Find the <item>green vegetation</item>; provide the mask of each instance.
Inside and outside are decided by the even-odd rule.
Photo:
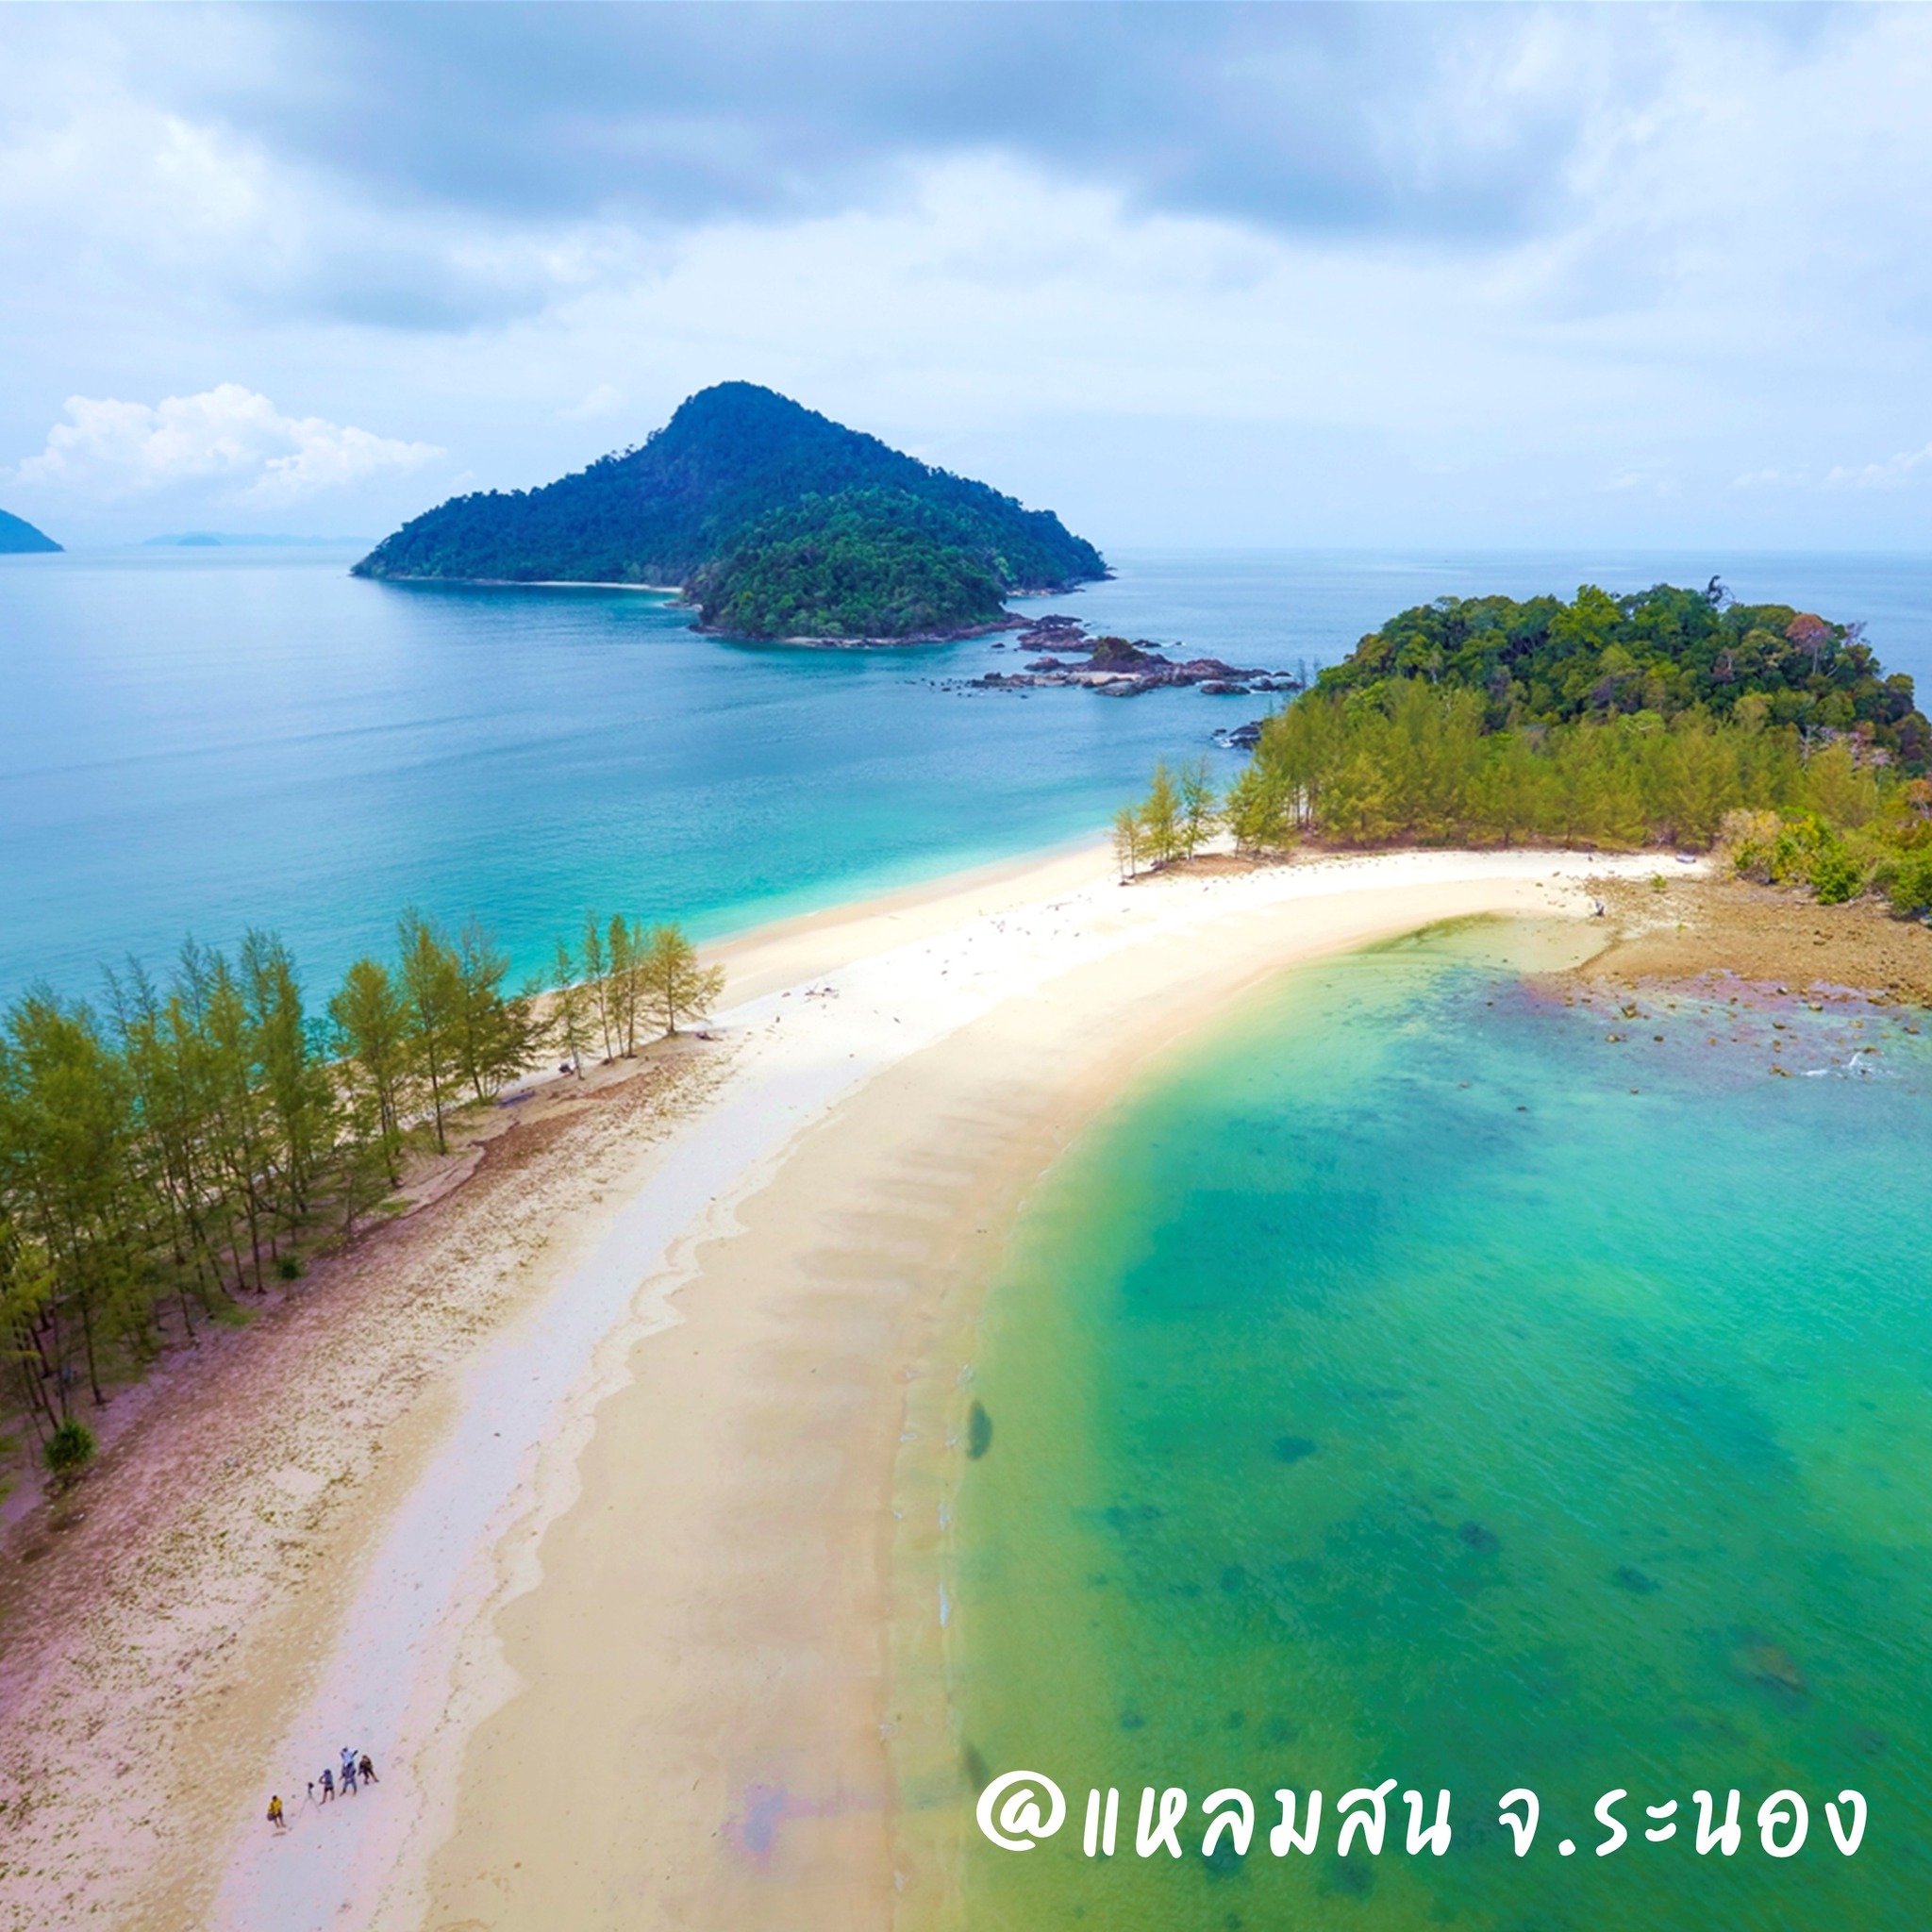
[[[691,397],[650,441],[537,491],[457,497],[404,525],[354,568],[370,577],[676,584],[698,600],[706,625],[757,638],[808,634],[839,637],[903,637],[966,628],[996,617],[1004,593],[1056,589],[1106,575],[1101,556],[1046,511],[1030,511],[983,484],[934,469],[754,384],[723,383]]]
[[[64,548],[30,524],[18,517],[0,509],[0,554],[58,553]]]
[[[97,1451],[96,1439],[85,1424],[75,1419],[69,1419],[53,1430],[44,1446],[43,1458],[49,1473],[58,1483],[72,1481],[93,1461]]]
[[[1825,904],[1879,892],[1906,918],[1932,910],[1932,785],[1924,774],[1932,739],[1907,676],[1884,675],[1856,629],[1780,607],[1725,605],[1716,585],[1704,593],[1663,587],[1620,600],[1587,586],[1574,601],[1443,600],[1395,618],[1263,726],[1255,752],[1213,813],[1244,852],[1284,849],[1306,837],[1340,843],[1562,844],[1616,849],[1724,846],[1742,874],[1770,883],[1804,883]],[[1146,798],[1116,818],[1115,842],[1124,874],[1191,854],[1207,820],[1185,805],[1182,780],[1159,767]]]
[[[319,1017],[307,1009],[293,959],[273,935],[249,933],[234,958],[187,943],[163,985],[135,965],[108,975],[99,1008],[35,987],[0,1014],[0,1407],[27,1417],[51,1474],[72,1473],[92,1454],[92,1436],[74,1413],[83,1397],[99,1407],[116,1382],[140,1374],[170,1341],[194,1341],[201,1324],[244,1321],[244,1298],[306,1272],[297,1244],[387,1210],[412,1145],[445,1147],[450,1114],[493,1097],[541,1052],[558,1045],[578,1073],[594,1014],[608,1056],[632,1055],[653,1029],[668,1035],[715,1004],[724,983],[675,926],[589,919],[582,952],[558,946],[558,991],[546,1001],[507,989],[508,960],[474,921],[453,936],[413,909],[399,920],[394,959],[357,959]]]
[[[811,497],[756,521],[695,574],[690,588],[706,628],[751,638],[875,636],[900,638],[995,624],[1003,617],[1004,578],[989,539],[968,519],[895,491],[871,490]]]
[[[1844,734],[1910,770],[1923,770],[1932,752],[1932,726],[1915,708],[1909,676],[1885,676],[1857,625],[1839,625],[1786,606],[1736,604],[1715,580],[1703,591],[1662,586],[1621,598],[1586,585],[1573,601],[1446,598],[1405,611],[1361,641],[1346,660],[1321,673],[1316,690],[1331,696],[1374,697],[1407,680],[1481,695],[1480,726],[1487,731],[1642,715],[1667,720],[1698,711],[1713,723],[1790,727],[1808,744]]]

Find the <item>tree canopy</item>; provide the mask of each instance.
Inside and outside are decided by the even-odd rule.
[[[999,622],[1003,614],[1004,575],[991,535],[965,516],[896,491],[868,490],[811,497],[756,521],[697,572],[691,586],[705,627],[744,637],[910,637]]]
[[[450,1114],[491,1100],[553,1042],[576,1073],[599,1032],[608,1058],[634,1056],[642,1041],[702,1017],[722,994],[723,969],[705,966],[677,926],[586,916],[582,952],[560,942],[549,997],[508,988],[508,958],[474,919],[453,934],[412,908],[397,922],[393,958],[359,958],[319,1014],[308,1006],[294,959],[273,934],[249,932],[234,956],[188,942],[164,978],[132,963],[105,976],[105,1000],[93,1006],[37,985],[0,1011],[0,1463],[19,1446],[12,1424],[25,1419],[51,1474],[73,1475],[92,1456],[92,1436],[74,1412],[85,1399],[98,1407],[173,1342],[193,1342],[203,1324],[242,1321],[246,1299],[305,1274],[307,1257],[345,1241],[402,1182],[410,1148],[447,1150]]]
[[[1209,829],[1225,828],[1241,854],[1286,851],[1306,838],[1341,844],[1556,844],[1627,850],[1651,845],[1722,849],[1739,873],[1765,883],[1807,886],[1822,904],[1882,895],[1902,919],[1932,916],[1932,777],[1923,776],[1931,735],[1906,676],[1886,676],[1857,627],[1779,606],[1735,606],[1714,580],[1704,592],[1663,586],[1623,598],[1585,586],[1574,600],[1442,599],[1392,618],[1293,703],[1260,724],[1253,755],[1216,802],[1202,766],[1157,767],[1146,795],[1115,814],[1114,847],[1124,877],[1191,856]]]
[[[1858,625],[1835,623],[1788,606],[1736,604],[1715,580],[1703,591],[1662,585],[1621,597],[1586,584],[1569,604],[1550,595],[1520,602],[1502,596],[1442,599],[1404,611],[1362,640],[1345,660],[1322,672],[1316,690],[1328,696],[1374,698],[1403,679],[1479,694],[1481,729],[1563,724],[1645,714],[1669,722],[1696,709],[1716,723],[1793,727],[1807,743],[1848,734],[1886,759],[1920,772],[1932,755],[1932,726],[1916,708],[1910,676],[1884,674]]]

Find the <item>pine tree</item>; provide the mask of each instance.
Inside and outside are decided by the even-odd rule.
[[[445,1118],[451,1086],[458,1076],[458,1031],[462,1015],[463,985],[458,956],[440,931],[411,908],[398,921],[401,989],[408,1041],[414,1063],[427,1083],[438,1152],[446,1152]]]
[[[507,995],[504,989],[510,962],[474,917],[463,927],[453,950],[459,993],[454,1035],[456,1077],[469,1084],[476,1100],[483,1100],[518,1076],[528,1063],[533,1044],[529,997]]]
[[[643,1002],[653,1021],[661,1024],[666,1037],[676,1034],[681,1020],[703,1018],[722,995],[725,975],[723,967],[701,967],[694,946],[675,924],[662,924],[654,929],[642,955],[641,984]]]
[[[1282,848],[1293,839],[1281,786],[1266,775],[1253,760],[1242,768],[1229,786],[1221,814],[1233,837],[1238,851],[1246,854]]]
[[[357,1115],[356,1144],[372,1144],[378,1150],[381,1166],[391,1189],[399,1184],[404,1124],[413,1104],[410,1020],[405,996],[386,965],[367,956],[353,963],[328,1007],[338,1051],[342,1057],[352,1112],[367,1098],[374,1109]]]
[[[548,1015],[548,1038],[560,1048],[576,1076],[582,1078],[581,1058],[589,1042],[594,998],[593,991],[577,977],[576,966],[566,941],[557,941],[553,969],[554,981]]]
[[[1155,866],[1170,863],[1181,851],[1181,806],[1174,775],[1163,759],[1156,765],[1148,791],[1139,808],[1147,848]]]
[[[615,1057],[615,1028],[609,975],[609,963],[602,929],[594,913],[587,909],[585,916],[582,955],[583,980],[592,995],[596,1019],[604,1042],[604,1058],[608,1062]]]
[[[1176,835],[1182,856],[1191,858],[1214,831],[1218,819],[1215,790],[1206,756],[1183,763],[1177,774],[1178,814]]]

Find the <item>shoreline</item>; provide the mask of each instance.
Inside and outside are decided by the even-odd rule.
[[[1589,912],[1584,878],[1648,874],[1653,858],[1538,852],[1378,854],[1213,875],[1175,872],[1119,888],[1099,847],[994,862],[740,935],[714,951],[732,970],[714,1091],[694,1114],[610,1145],[595,1186],[551,1155],[517,1179],[514,1203],[541,1221],[516,1300],[414,1394],[346,1523],[308,1539],[329,1586],[301,1616],[285,1589],[196,1612],[225,1634],[172,1704],[170,1735],[201,1735],[230,1691],[260,1707],[216,1770],[230,1785],[190,1801],[191,1823],[118,1880],[140,1924],[321,1925],[347,1907],[379,1925],[756,1923],[782,1893],[791,1924],[890,1923],[890,1782],[880,1736],[892,1621],[892,1487],[907,1401],[934,1402],[922,1367],[935,1334],[961,1314],[1030,1182],[1142,1059],[1213,1018],[1241,990],[1301,959],[1470,912]],[[266,1839],[258,1809],[347,1718],[386,1774],[372,1801]],[[642,1859],[659,1875],[614,1919],[572,1886],[618,1881]],[[166,1776],[168,1746],[125,1739],[125,1773]],[[578,1770],[536,1790],[518,1767],[566,1762]],[[287,1466],[243,1475],[276,1508]],[[28,1924],[63,1924],[40,1894]]]
[[[1008,610],[999,620],[942,630],[918,632],[897,637],[799,636],[773,637],[751,636],[706,625],[694,618],[690,627],[695,634],[726,642],[819,649],[874,650],[974,640],[1026,626],[1029,619]],[[681,608],[695,611],[698,606],[686,602],[685,587],[613,580],[557,579],[501,579],[397,574],[361,574],[352,567],[350,575],[370,582],[481,588],[542,589],[634,591],[669,596]],[[1071,593],[1071,590],[1040,591],[1022,590],[1008,593],[1013,596],[1056,596]]]
[[[613,1308],[622,1267],[643,1286],[598,1342],[565,1407],[533,1431],[546,1445],[500,1516],[506,1534],[458,1591],[470,1639],[449,1652],[454,1702],[420,1695],[410,1778],[435,1794],[409,1851],[390,1832],[349,1887],[308,1893],[292,1860],[245,1849],[225,1894],[225,1923],[321,1924],[344,1907],[377,1924],[758,1923],[782,1893],[791,1924],[883,1923],[891,1893],[877,1702],[887,1632],[880,1556],[905,1382],[875,1372],[935,1318],[929,1267],[958,1285],[998,1217],[978,1217],[988,1184],[1018,1204],[1014,1146],[1064,1133],[1071,1092],[1105,1096],[1126,1062],[1214,1012],[1221,997],[1301,958],[1471,912],[1588,910],[1575,886],[1603,861],[1546,855],[1401,855],[1205,879],[1182,874],[1124,893],[1091,851],[905,913],[871,912],[804,936],[814,951],[847,951],[834,993],[769,989],[723,1016],[728,1033],[754,1035],[728,1094],[627,1208],[601,1249]],[[1246,928],[1203,987],[1199,936]],[[574,1776],[534,1793],[522,1767],[566,1761]],[[633,1917],[604,1915],[614,1887]]]

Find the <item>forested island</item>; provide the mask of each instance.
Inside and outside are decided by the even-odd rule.
[[[0,554],[59,553],[64,547],[26,521],[0,509]]]
[[[1780,605],[1740,605],[1714,580],[1703,591],[1662,586],[1619,597],[1587,585],[1572,599],[1444,598],[1393,617],[1286,708],[1259,724],[1251,758],[1222,799],[1208,787],[1205,765],[1158,773],[1147,797],[1115,821],[1124,871],[1188,856],[1219,825],[1245,851],[1282,850],[1307,839],[1345,845],[1550,843],[1629,850],[1652,844],[1704,850],[1722,844],[1737,871],[1765,882],[1808,886],[1826,904],[1880,892],[1902,917],[1923,917],[1932,906],[1932,728],[1916,706],[1911,677],[1885,674],[1859,628]]]
[[[458,496],[404,525],[353,568],[369,578],[676,586],[698,608],[701,627],[735,637],[857,642],[964,636],[1007,623],[1002,600],[1013,592],[1059,591],[1107,575],[1102,556],[1047,511],[1030,510],[987,485],[932,467],[758,385],[730,381],[693,394],[648,441],[538,490]]]

